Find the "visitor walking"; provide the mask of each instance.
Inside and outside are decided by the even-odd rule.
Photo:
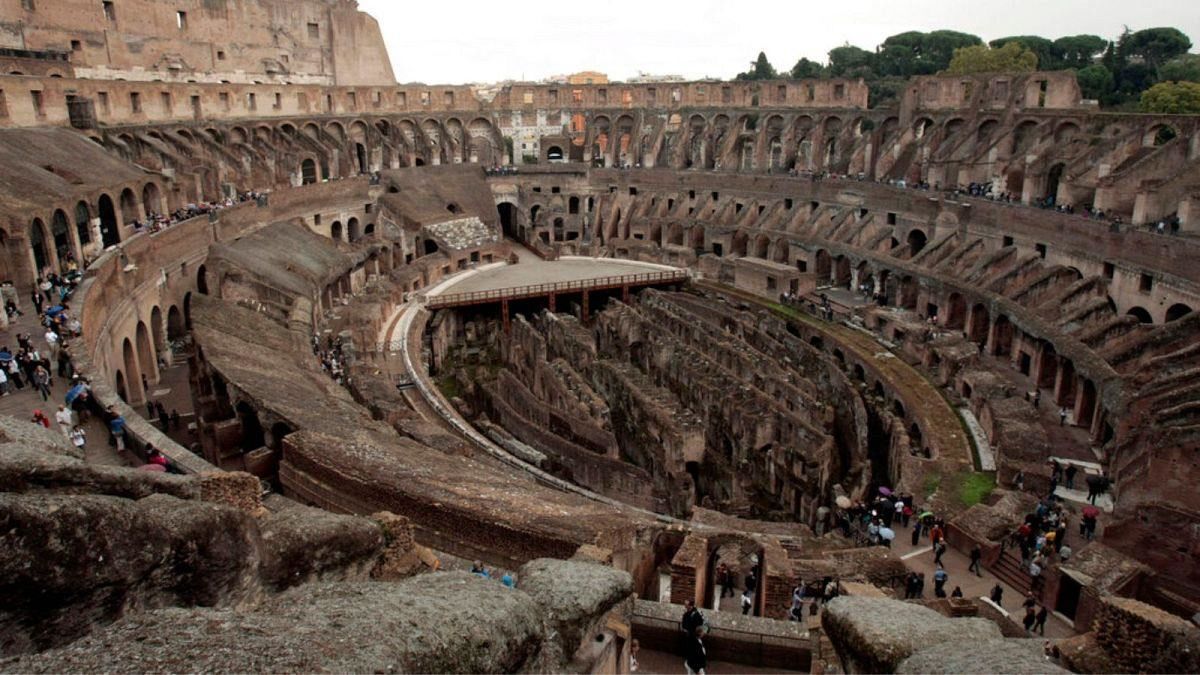
[[[981,565],[982,551],[981,546],[977,543],[972,549],[970,553],[970,558],[971,562],[967,572],[974,571],[978,577],[981,577]]]

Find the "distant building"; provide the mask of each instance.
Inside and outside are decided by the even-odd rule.
[[[573,85],[581,85],[604,84],[609,83],[609,77],[604,73],[593,71],[583,71],[581,72],[569,75],[566,78],[567,83]]]

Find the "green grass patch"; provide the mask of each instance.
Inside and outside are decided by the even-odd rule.
[[[942,477],[939,473],[931,472],[930,474],[926,475],[924,483],[924,491],[926,498],[934,494],[940,486]]]
[[[969,507],[983,502],[990,494],[996,486],[995,477],[989,473],[974,472],[966,475],[960,483],[958,490],[959,499],[965,506]]]

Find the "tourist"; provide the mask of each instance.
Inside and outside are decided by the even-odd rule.
[[[36,424],[39,424],[48,429],[50,426],[50,421],[40,409],[35,409],[33,413],[32,421]]]
[[[753,594],[751,590],[747,589],[742,594],[741,599],[742,615],[748,615],[753,606]]]
[[[935,589],[935,596],[939,598],[945,598],[946,594],[944,587],[949,575],[944,568],[939,565],[934,573]]]
[[[506,573],[502,576],[501,581],[502,585],[509,589],[515,588],[515,581],[513,575]]]
[[[689,635],[685,644],[684,661],[685,668],[688,675],[706,675],[707,662],[706,657],[706,651],[702,641],[704,631],[702,627],[696,627]]]
[[[115,406],[109,406],[108,411],[109,418],[108,423],[110,434],[110,442],[116,447],[118,451],[123,451],[125,447],[126,420],[115,410]]]
[[[694,600],[688,599],[685,603],[685,611],[680,621],[681,631],[686,635],[694,635],[697,629],[705,625],[705,619],[702,613],[696,608]]]
[[[73,416],[70,410],[67,409],[65,405],[59,405],[55,417],[60,429],[64,435],[69,438],[71,428],[73,425]]]
[[[630,654],[629,673],[637,672],[639,667],[638,656],[640,649],[640,644],[637,638],[631,639],[630,648]]]
[[[1022,470],[1018,470],[1013,479],[1013,484],[1018,491],[1024,491],[1024,482],[1025,478]]]
[[[942,565],[942,558],[948,548],[944,540],[945,539],[938,539],[933,548],[935,554],[934,559],[934,564],[939,566]]]
[[[1061,407],[1059,411],[1060,422],[1060,426],[1064,426],[1067,418],[1068,414],[1067,408]]]
[[[922,522],[918,519],[913,525],[911,537],[911,543],[914,547],[918,545],[921,536],[922,526]]]
[[[166,468],[169,466],[169,462],[168,458],[152,445],[147,445],[147,464],[158,465]]]
[[[981,568],[982,548],[977,542],[973,547],[970,553],[970,558],[971,562],[967,572],[974,571],[978,577],[981,577]]]
[[[716,571],[716,583],[721,586],[720,598],[724,598],[727,594],[731,596],[734,595],[734,590],[732,587],[732,580],[730,571],[726,563],[722,562],[718,564]]]
[[[1025,629],[1026,633],[1031,633],[1036,620],[1036,614],[1034,608],[1030,606],[1025,606],[1025,614],[1022,623]]]
[[[52,357],[57,358],[57,353],[61,339],[57,332],[52,328],[48,328],[44,334],[44,338],[49,348],[49,351]]]
[[[36,389],[41,395],[44,402],[49,400],[50,394],[50,373],[41,365],[39,364],[33,367],[33,371],[31,379]]]
[[[800,621],[803,619],[803,607],[805,594],[805,590],[803,584],[797,584],[793,589],[791,606],[789,610],[789,620]]]
[[[1036,631],[1041,635],[1045,636],[1045,626],[1049,612],[1048,608],[1044,604],[1038,608],[1032,630]]]
[[[72,429],[69,434],[69,438],[74,446],[81,451],[85,450],[86,440],[86,431],[81,426],[77,424]]]
[[[950,597],[955,598],[961,598],[965,596],[960,586],[956,585],[950,595]]]
[[[915,585],[915,598],[922,599],[925,585],[925,573],[918,573]]]
[[[990,599],[996,606],[1001,607],[1004,590],[1000,583],[998,581],[994,586],[990,593]]]

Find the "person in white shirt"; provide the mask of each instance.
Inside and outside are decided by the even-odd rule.
[[[70,438],[71,432],[71,428],[74,426],[73,413],[63,405],[59,405],[55,418],[64,436]]]
[[[53,329],[48,329],[44,335],[44,337],[49,347],[50,353],[52,359],[57,358],[57,352],[59,347],[60,337]]]
[[[77,425],[69,432],[69,437],[74,446],[82,450],[85,448],[86,440],[86,432],[81,426]]]

